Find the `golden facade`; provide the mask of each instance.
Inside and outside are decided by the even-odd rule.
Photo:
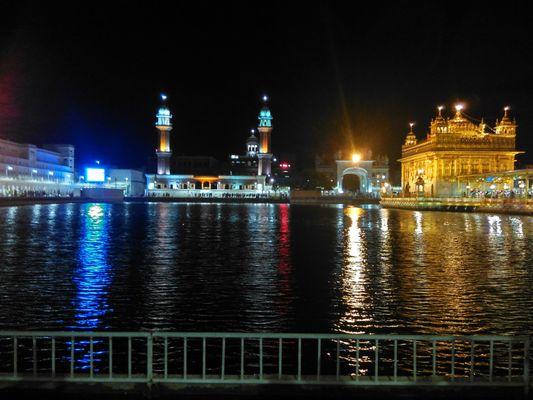
[[[431,121],[429,131],[425,140],[418,141],[413,130],[413,123],[402,148],[401,168],[402,172],[402,191],[406,194],[429,197],[451,197],[460,196],[462,192],[459,183],[459,176],[476,174],[500,172],[514,170],[516,154],[522,153],[515,150],[516,128],[516,122],[509,117],[509,108],[505,107],[505,112],[501,122],[497,120],[494,128],[490,127],[481,120],[478,124],[473,122],[463,114],[461,105],[457,105],[455,114],[453,118],[446,118],[442,116],[442,107],[439,107],[437,116]]]

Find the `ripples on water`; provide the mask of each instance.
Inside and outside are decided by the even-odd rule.
[[[184,331],[268,331],[382,333],[533,333],[533,218],[502,215],[388,210],[375,207],[217,204],[126,203],[41,205],[0,208],[0,329],[110,329],[119,330],[164,329]]]

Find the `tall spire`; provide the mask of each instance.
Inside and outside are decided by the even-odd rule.
[[[155,125],[159,133],[159,145],[156,150],[157,160],[157,174],[161,175],[166,174],[166,175],[170,174],[170,158],[172,154],[170,146],[170,132],[172,129],[172,124],[171,122],[172,116],[166,104],[167,97],[164,93],[160,95],[161,100],[161,104],[156,115],[156,121]]]
[[[264,95],[262,98],[263,104],[258,117],[259,122],[258,127],[259,134],[258,171],[258,176],[269,176],[271,173],[271,163],[273,157],[271,147],[271,134],[273,129],[272,124],[273,118],[267,103],[268,101],[268,96]]]

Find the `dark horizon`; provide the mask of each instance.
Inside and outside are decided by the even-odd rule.
[[[531,47],[528,4],[520,2],[502,5],[397,2],[364,8],[359,5],[331,2],[309,5],[272,2],[260,8],[241,3],[197,4],[162,2],[147,4],[85,2],[65,5],[22,2],[4,6],[0,26],[0,137],[30,143],[68,142],[76,145],[78,167],[96,159],[122,167],[154,169],[153,152],[158,138],[154,123],[161,91],[168,95],[174,123],[172,146],[174,154],[211,155],[222,161],[231,153],[242,153],[250,128],[256,127],[261,95],[269,94],[274,121],[272,140],[274,153],[295,153],[301,164],[311,162],[316,153],[330,153],[364,145],[397,160],[410,121],[415,121],[418,138],[422,138],[438,104],[445,104],[449,115],[454,101],[466,103],[466,113],[493,125],[509,104],[518,123],[517,149],[530,153],[533,118],[526,112],[532,108],[530,71]],[[519,157],[522,164],[533,162],[531,154]]]

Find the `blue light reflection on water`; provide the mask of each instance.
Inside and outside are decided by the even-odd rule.
[[[104,316],[111,311],[107,299],[110,283],[110,266],[107,259],[109,232],[109,204],[86,204],[83,212],[77,266],[73,278],[76,288],[76,295],[73,306],[75,312],[73,329],[89,330],[102,329]],[[90,358],[89,341],[78,339],[75,343],[75,350],[76,366],[84,370],[90,368]],[[93,363],[99,363],[101,352],[93,352]],[[102,340],[94,340],[93,346],[99,344]]]
[[[87,204],[83,215],[79,246],[78,261],[76,271],[73,277],[76,287],[76,296],[74,300],[75,320],[73,328],[89,330],[102,327],[102,317],[111,310],[106,299],[110,282],[109,272],[110,268],[107,259],[109,232],[109,219],[105,217],[109,210],[110,204]]]

